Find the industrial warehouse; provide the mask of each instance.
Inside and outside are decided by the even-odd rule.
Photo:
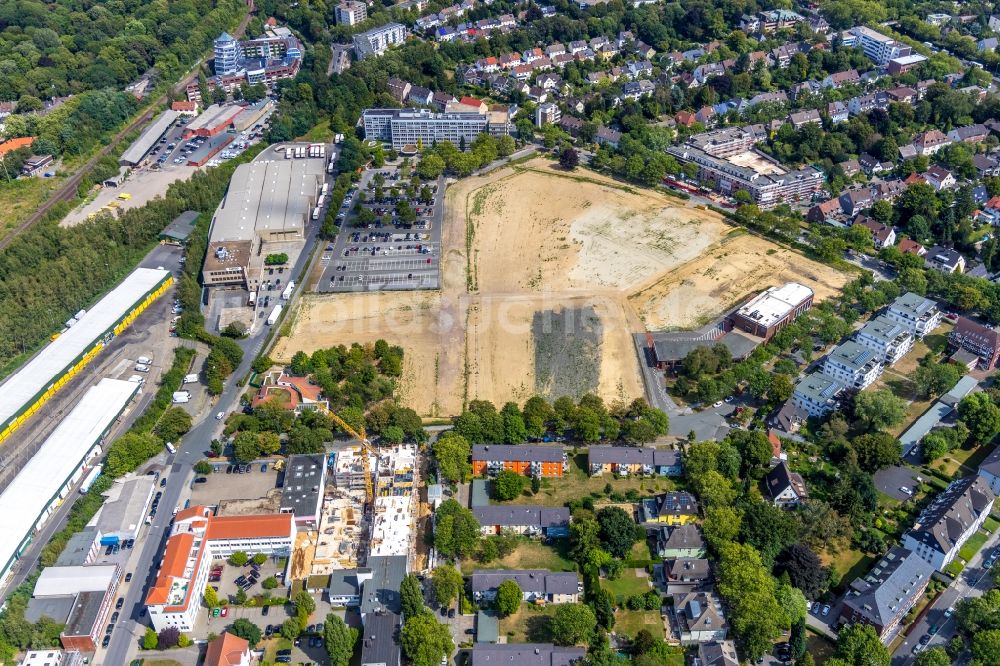
[[[0,443],[5,440],[101,351],[108,342],[123,331],[155,300],[174,282],[169,270],[138,268],[89,310],[82,310],[66,322],[66,327],[55,339],[0,386]]]
[[[122,155],[119,161],[120,166],[136,167],[147,157],[152,149],[180,115],[176,110],[166,110],[157,117],[140,135]]]
[[[245,287],[252,292],[261,286],[267,254],[285,253],[293,265],[305,243],[305,229],[319,202],[325,174],[325,158],[308,157],[308,151],[301,150],[302,157],[278,157],[279,153],[271,148],[253,163],[240,165],[234,172],[227,195],[216,212],[212,222],[208,252],[203,269],[204,283],[209,286],[231,285]]]
[[[103,439],[139,389],[139,383],[105,378],[86,392],[73,409],[59,424],[29,461],[0,496],[0,567],[0,581],[5,581],[12,570],[12,566],[30,542],[36,530],[40,529],[82,474],[87,462],[100,455]]]

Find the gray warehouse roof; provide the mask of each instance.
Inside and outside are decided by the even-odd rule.
[[[193,231],[199,212],[190,210],[182,213],[177,217],[161,232],[160,236],[178,241],[183,241],[187,239]]]
[[[395,613],[401,612],[399,589],[402,581],[406,574],[406,567],[407,559],[404,554],[394,556],[372,556],[368,558],[367,565],[371,570],[373,578],[363,583],[363,593],[360,609],[363,616],[383,609]]]
[[[141,162],[178,116],[178,112],[168,109],[162,113],[150,124],[121,156],[120,163],[133,166]]]
[[[550,644],[519,644],[515,643],[501,644],[477,644],[472,646],[472,666],[570,666],[582,660],[587,652],[584,648],[554,646]]]
[[[401,617],[395,613],[373,613],[366,616],[362,633],[361,666],[398,666],[400,662],[400,647],[397,634],[401,625]]]
[[[104,495],[108,498],[90,524],[98,528],[102,535],[124,538],[131,538],[135,536],[145,517],[147,507],[153,494],[155,482],[153,476],[143,475],[118,480]]]
[[[238,166],[233,174],[227,195],[213,219],[210,242],[245,240],[254,240],[256,236],[266,237],[270,234],[286,234],[286,239],[301,238],[306,219],[310,214],[325,172],[325,161],[321,159],[289,159],[254,162]]]

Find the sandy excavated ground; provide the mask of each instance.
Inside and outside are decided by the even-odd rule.
[[[631,303],[649,330],[680,329],[698,327],[744,300],[768,287],[794,281],[813,288],[817,303],[836,294],[848,280],[849,276],[756,236],[735,230],[700,257],[672,271],[630,295]]]
[[[440,291],[307,295],[295,315],[291,336],[280,339],[273,356],[288,361],[295,351],[383,339],[406,349],[400,399],[426,417],[459,414],[466,399],[488,399],[499,405],[511,399],[521,403],[536,392],[553,398],[593,391],[608,401],[637,398],[644,393],[631,334],[645,330],[696,326],[758,290],[795,279],[814,288],[820,301],[844,283],[847,277],[749,234],[738,234],[714,212],[694,208],[655,192],[630,188],[583,169],[569,175],[555,169],[548,160],[537,159],[524,165],[461,181],[448,189],[442,243],[442,287]]]

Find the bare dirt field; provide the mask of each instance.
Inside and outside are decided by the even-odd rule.
[[[812,288],[817,302],[836,294],[849,279],[848,275],[779,246],[767,240],[734,229],[704,254],[635,291],[629,298],[631,303],[649,330],[681,329],[697,327],[749,297],[770,286],[796,281]]]
[[[567,175],[547,160],[539,159],[455,183],[448,188],[442,243],[441,291],[306,295],[294,315],[289,335],[278,340],[273,356],[288,361],[295,351],[383,339],[406,349],[400,399],[425,416],[448,416],[460,412],[465,400],[522,401],[536,393],[552,398],[594,392],[609,401],[628,400],[644,394],[631,334],[648,329],[688,327],[760,289],[794,279],[812,286],[821,300],[846,281],[846,277],[752,235],[733,236],[733,228],[718,215],[655,192],[629,187],[583,169]]]

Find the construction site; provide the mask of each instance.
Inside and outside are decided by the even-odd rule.
[[[338,570],[354,569],[376,556],[406,556],[409,561],[414,549],[416,497],[414,491],[417,452],[415,445],[397,445],[377,448],[354,446],[344,448],[336,453],[332,467],[333,486],[328,488],[322,508],[317,534],[311,548],[312,553],[309,575],[329,575]],[[365,504],[368,493],[366,477],[370,470],[372,486],[372,511],[370,517],[365,515]]]

